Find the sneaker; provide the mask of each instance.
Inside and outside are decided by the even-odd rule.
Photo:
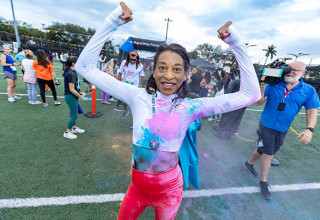
[[[16,102],[16,100],[12,97],[11,97],[7,99],[9,100],[7,101],[12,102]]]
[[[251,175],[257,178],[258,174],[255,170],[252,164],[251,166],[248,162],[247,160],[243,165],[244,169],[245,167]]]
[[[260,181],[260,190],[262,195],[266,200],[270,200],[272,199],[271,194],[269,190],[269,186],[267,182]]]
[[[54,102],[55,107],[56,106],[61,105],[61,102],[55,101]]]
[[[19,100],[23,98],[21,97],[13,96],[12,98],[16,100]]]
[[[133,129],[133,123],[131,123],[130,128],[131,129]]]
[[[34,105],[35,104],[42,104],[42,102],[37,100],[31,103],[32,104]]]
[[[279,160],[277,160],[277,159],[273,157],[271,160],[271,165],[274,166],[279,166],[280,164]]]
[[[33,101],[30,101],[27,103],[32,104],[33,104]]]
[[[48,107],[48,103],[43,103],[43,107]]]
[[[110,98],[109,101],[118,101],[116,99],[112,98]]]
[[[123,112],[122,116],[121,114],[121,119],[125,119],[129,114],[129,111],[125,111],[127,112]]]
[[[207,122],[213,121],[215,119],[213,117],[209,117],[207,120],[209,121]]]
[[[104,102],[103,104],[109,105],[113,104],[109,102]]]
[[[117,106],[113,109],[116,111],[123,111],[123,109],[118,106]]]
[[[72,129],[72,132],[73,134],[78,133],[85,133],[85,130],[84,129],[80,129],[79,127],[74,128],[76,129]]]
[[[69,139],[76,139],[77,137],[77,135],[76,135],[71,132],[64,132],[63,137]]]

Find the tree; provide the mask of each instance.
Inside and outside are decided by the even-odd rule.
[[[292,60],[292,58],[288,57],[284,57],[284,62],[286,62],[288,60]]]
[[[277,51],[275,50],[276,46],[272,45],[270,47],[269,45],[267,49],[263,49],[263,51],[266,51],[266,59],[264,65],[265,67],[268,58],[270,55],[271,61],[275,55],[276,57]]]
[[[189,52],[188,53],[188,57],[189,55],[190,59],[197,59],[198,52],[194,49],[193,51]]]

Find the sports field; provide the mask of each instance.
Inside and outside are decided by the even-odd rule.
[[[103,113],[102,117],[93,119],[80,115],[77,124],[87,132],[79,135],[76,140],[69,140],[62,137],[69,118],[69,110],[63,98],[63,83],[56,87],[62,106],[54,106],[50,91],[46,93],[49,105],[46,109],[41,105],[29,105],[24,85],[20,76],[16,92],[24,98],[14,104],[7,101],[5,80],[0,80],[0,164],[1,168],[0,183],[0,219],[116,219],[123,196],[131,181],[131,135],[132,131],[129,127],[132,119],[131,115],[125,120],[120,119],[122,112],[114,112],[115,102],[110,106],[101,104],[97,100],[97,111]],[[249,158],[255,147],[253,140],[257,138],[256,131],[262,108],[253,105],[248,107],[239,129],[239,137],[235,136],[228,140],[215,138],[212,129],[213,123],[203,119],[202,128],[198,133],[198,143],[200,190],[190,188],[184,191],[184,196],[176,219],[315,219],[320,219],[319,199],[320,195],[320,140],[319,125],[315,130],[311,145],[301,145],[298,141],[297,136],[293,130],[289,130],[285,142],[277,156],[280,161],[280,167],[271,167],[268,181],[271,186],[273,200],[267,201],[260,195],[258,186],[259,180],[251,176],[242,166],[243,162]],[[304,130],[306,122],[303,108],[301,112],[294,120],[292,128],[299,133]],[[154,219],[153,207],[149,207],[138,219]],[[84,112],[91,111],[91,103],[80,102]],[[59,62],[54,62],[57,76],[61,78],[61,66]],[[84,92],[84,83],[80,86]],[[96,94],[100,99],[100,90]],[[254,166],[259,172],[258,164]],[[318,122],[320,113],[318,109]]]

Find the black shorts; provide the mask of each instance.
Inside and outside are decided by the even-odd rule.
[[[265,154],[270,155],[270,156],[275,154],[280,148],[283,144],[287,131],[283,132],[275,131],[277,130],[270,129],[266,127],[259,121],[259,128],[257,132],[259,136],[259,140],[260,138],[263,142],[264,147],[258,147],[257,152],[260,154],[264,153]]]

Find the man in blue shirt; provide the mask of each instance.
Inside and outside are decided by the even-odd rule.
[[[21,46],[21,50],[23,51],[21,51],[15,56],[14,61],[19,61],[19,62],[23,76],[24,76],[24,72],[22,68],[22,60],[25,59],[26,59],[25,52],[26,49],[27,51],[28,47],[26,46]],[[26,86],[26,91],[27,89],[27,84],[28,83],[24,82]]]
[[[306,71],[305,69],[306,65],[302,62],[296,61],[288,65],[292,67],[292,71],[284,76],[284,79],[278,84],[272,84],[268,85],[264,83],[264,75],[261,79],[261,98],[257,103],[257,105],[262,105],[267,99],[267,101],[260,119],[258,133],[263,142],[263,146],[257,148],[253,153],[251,158],[242,165],[256,178],[258,175],[253,166],[256,161],[260,159],[260,169],[261,173],[260,186],[261,193],[265,199],[270,200],[271,198],[271,194],[268,188],[267,177],[271,164],[271,159],[275,153],[279,150],[283,143],[288,129],[295,117],[299,112],[302,106],[305,106],[307,123],[304,131],[299,134],[301,144],[308,144],[311,140],[317,120],[317,112],[316,108],[320,108],[319,98],[314,88],[308,84],[304,83],[301,77]]]

